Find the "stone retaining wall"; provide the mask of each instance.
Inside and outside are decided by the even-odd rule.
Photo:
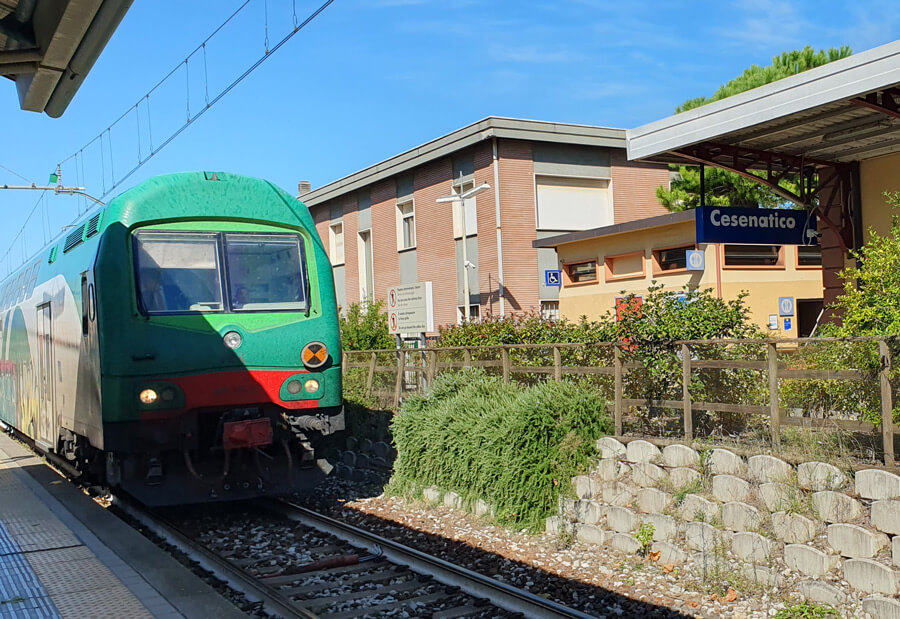
[[[391,445],[384,441],[373,441],[366,438],[360,439],[354,436],[346,437],[345,449],[337,451],[337,457],[334,463],[336,475],[341,478],[361,482],[376,484],[384,484],[389,480],[396,455],[396,451]]]
[[[749,579],[774,587],[788,579],[807,599],[837,606],[863,594],[862,609],[877,619],[900,616],[900,494],[900,476],[878,469],[860,470],[851,476],[834,466],[823,462],[805,462],[795,467],[778,458],[761,454],[745,459],[725,449],[700,450],[676,444],[661,449],[644,440],[632,440],[626,444],[607,436],[596,444],[602,457],[590,475],[573,478],[576,499],[565,499],[559,514],[546,520],[549,533],[572,532],[579,541],[610,547],[623,553],[636,553],[642,546],[633,535],[644,522],[653,525],[653,551],[658,551],[660,563],[702,565],[725,561],[741,566]]]

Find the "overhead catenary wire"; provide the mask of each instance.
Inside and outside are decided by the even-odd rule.
[[[264,51],[246,70],[229,82],[218,92],[210,93],[210,82],[208,46],[223,29],[237,19],[255,0],[246,0],[235,11],[136,102],[104,129],[97,136],[71,155],[60,161],[58,165],[63,167],[80,159],[84,162],[84,152],[99,143],[100,157],[100,182],[96,184],[103,188],[100,199],[105,198],[177,137],[188,127],[212,107],[280,48],[321,14],[335,0],[326,0],[300,22],[297,14],[296,0],[292,1],[289,30],[275,45],[270,47],[269,34],[270,25],[268,1],[263,0]],[[186,114],[184,122],[154,146],[150,108],[150,101],[183,67],[185,71],[185,84],[184,99]],[[116,174],[116,156],[112,138],[113,130],[121,129],[120,124],[129,114],[135,114],[136,119],[132,129],[136,132],[134,141],[137,149],[136,163],[131,167],[122,168],[120,157],[119,175]],[[202,80],[203,104],[191,106],[191,76]],[[145,152],[141,132],[147,130],[149,146]],[[204,64],[192,72],[189,65],[193,59]],[[146,128],[138,109],[144,101]],[[107,163],[105,150],[110,154]],[[84,183],[89,184],[86,177]]]

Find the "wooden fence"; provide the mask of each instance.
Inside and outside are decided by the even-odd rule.
[[[626,397],[625,381],[630,370],[640,369],[643,364],[634,360],[634,343],[570,343],[376,350],[362,351],[345,351],[343,355],[343,373],[356,369],[365,370],[367,395],[381,397],[397,409],[404,394],[422,393],[441,371],[473,367],[499,373],[507,383],[516,375],[541,375],[559,382],[565,376],[590,376],[613,377],[608,406],[612,409],[616,436],[622,436],[626,409],[633,407],[681,410],[684,440],[691,441],[694,437],[694,413],[698,411],[767,416],[773,444],[780,443],[782,426],[799,426],[822,430],[838,428],[849,432],[871,434],[878,430],[875,425],[864,420],[835,416],[796,416],[794,410],[779,406],[779,380],[862,381],[877,381],[882,422],[880,436],[886,466],[895,467],[891,344],[895,338],[844,338],[742,339],[692,340],[672,342],[667,346],[680,358],[682,400],[655,399]],[[691,394],[692,375],[699,370],[754,371],[767,375],[767,403],[742,404],[694,400]],[[871,369],[813,369],[792,367],[791,360],[801,347],[833,343],[862,343],[877,345],[880,362],[876,377]],[[765,358],[745,359],[699,358],[698,351],[713,346],[720,350],[740,345],[765,348],[765,354],[749,355]],[[609,362],[580,365],[565,364],[562,357],[584,357],[586,351],[594,352],[594,358],[605,358]],[[389,377],[393,391],[376,388],[376,376]],[[527,351],[538,357],[538,363],[529,363]]]

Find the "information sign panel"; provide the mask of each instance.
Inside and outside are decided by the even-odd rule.
[[[545,270],[545,286],[550,287],[561,287],[561,283],[562,279],[561,274],[561,270]]]
[[[387,303],[389,330],[391,334],[434,332],[434,318],[432,281],[413,284],[389,287],[387,291]]]
[[[720,243],[782,245],[817,245],[816,216],[805,210],[749,208],[737,207],[714,207],[707,206],[696,208],[696,243]]]
[[[794,297],[779,297],[779,315],[783,317],[786,316],[794,316]]]
[[[686,267],[688,271],[705,271],[705,253],[701,250],[686,250]]]

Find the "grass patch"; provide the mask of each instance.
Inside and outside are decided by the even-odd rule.
[[[782,609],[775,615],[775,619],[818,619],[835,618],[840,616],[837,610],[832,607],[808,602],[803,602]]]
[[[494,506],[496,521],[537,531],[543,528],[545,517],[557,512],[560,496],[571,491],[570,478],[587,471],[596,452],[595,440],[612,432],[613,426],[603,400],[594,389],[578,382],[548,382],[525,388],[486,375],[482,370],[466,370],[439,376],[429,394],[408,399],[394,419],[392,429],[398,454],[388,492],[405,494],[413,488],[432,485],[459,493],[469,504],[480,498]]]

